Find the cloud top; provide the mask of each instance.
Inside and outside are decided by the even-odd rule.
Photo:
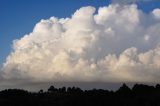
[[[97,13],[95,13],[96,9],[90,6],[81,8],[74,13],[70,18],[60,18],[52,17],[46,20],[42,19],[39,23],[36,24],[32,32],[23,36],[22,38],[13,41],[13,50],[7,58],[2,70],[1,75],[3,79],[28,79],[32,81],[56,81],[54,82],[63,81],[93,81],[116,82],[126,81],[129,82],[156,82],[160,81],[160,48],[159,44],[160,40],[160,17],[159,19],[160,14],[159,9],[156,9],[152,12],[148,14],[145,13],[141,10],[137,9],[137,5],[133,4],[131,5],[127,5],[111,4],[111,5],[99,8]]]

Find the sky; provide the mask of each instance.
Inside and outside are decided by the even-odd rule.
[[[42,19],[47,19],[52,16],[61,17],[70,17],[73,12],[79,8],[83,6],[87,6],[90,5],[98,7],[101,6],[108,5],[109,1],[107,0],[100,0],[102,1],[96,0],[51,0],[6,0],[0,0],[0,25],[0,37],[1,35],[0,44],[0,63],[2,64],[5,60],[6,56],[9,54],[11,47],[12,41],[15,39],[22,37],[24,34],[29,33],[33,30],[34,25]]]
[[[11,0],[0,0],[0,68],[1,66],[0,78],[4,85],[10,85],[14,83],[16,85],[19,81],[16,80],[22,80],[21,83],[32,82],[49,82],[53,81],[58,82],[77,82],[75,81],[82,82],[147,82],[152,83],[160,81],[160,64],[158,60],[160,59],[160,49],[159,45],[160,39],[159,35],[160,23],[160,0],[132,0],[129,2],[125,0],[115,0],[111,1],[107,0]]]
[[[30,33],[33,29],[34,25],[42,19],[47,19],[52,16],[55,16],[60,18],[63,17],[70,17],[73,12],[83,6],[93,6],[97,8],[101,6],[105,6],[112,2],[109,0],[62,0],[15,0],[0,0],[0,26],[0,37],[1,35],[0,44],[0,66],[2,66],[2,64],[5,60],[10,51],[11,51],[12,41],[15,39],[21,38],[24,34]],[[139,3],[139,8],[143,9],[146,12],[148,12],[154,9],[155,8],[160,7],[160,3],[157,1],[151,2],[143,2]]]

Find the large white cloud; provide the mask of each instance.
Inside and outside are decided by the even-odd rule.
[[[50,17],[52,18],[46,20],[42,20],[38,23],[36,25],[31,33],[26,35],[20,39],[14,40],[13,45],[13,50],[7,58],[2,70],[1,75],[3,79],[28,79],[34,81],[93,81],[116,82],[126,81],[129,82],[156,82],[160,81],[160,48],[159,44],[160,40],[160,14],[159,9],[152,10],[153,12],[146,14],[141,10],[137,9],[137,5],[134,4],[130,5],[124,5],[112,4],[105,7],[101,7],[98,9],[98,13],[94,12],[97,10],[93,7],[83,7],[78,10],[69,18],[63,18],[59,19],[55,17]]]

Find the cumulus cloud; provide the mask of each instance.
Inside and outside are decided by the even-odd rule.
[[[155,18],[160,19],[160,9],[156,9],[152,12],[155,17]]]
[[[95,13],[96,9],[90,6],[81,8],[74,13],[70,18],[61,18],[51,17],[50,19],[42,20],[36,24],[32,32],[23,36],[22,38],[13,41],[13,50],[7,58],[2,70],[1,75],[3,79],[28,79],[32,81],[56,81],[54,82],[63,81],[93,81],[116,82],[126,81],[129,82],[156,82],[160,81],[160,48],[159,44],[160,40],[160,22],[159,18],[160,14],[159,9],[156,9],[152,12],[147,14],[137,8],[137,5],[133,4],[131,5],[127,5],[111,4],[111,5],[99,8],[97,13]]]

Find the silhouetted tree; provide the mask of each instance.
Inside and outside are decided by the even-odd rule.
[[[130,92],[132,90],[124,83],[118,90],[117,92]]]
[[[72,88],[70,87],[68,87],[67,90],[68,93],[71,93],[72,92]]]
[[[42,88],[39,92],[39,93],[43,93],[43,92]]]
[[[66,92],[66,87],[61,87],[63,88],[59,88],[59,92],[64,93]]]
[[[45,91],[41,90],[38,92],[29,92],[24,90],[18,89],[8,89],[0,91],[0,105],[5,106],[55,106],[84,106],[88,105],[103,106],[160,106],[160,85],[158,84],[154,87],[155,86],[151,86],[142,84],[135,84],[131,89],[125,84],[124,84],[116,91],[110,91],[101,89],[97,89],[87,90],[84,91],[77,87],[67,87],[69,88],[63,87],[58,89],[53,86],[48,87],[48,92],[43,92]]]
[[[54,86],[50,86],[48,90],[48,92],[56,92],[57,90]]]
[[[156,89],[160,89],[160,84],[157,84],[156,87]]]

